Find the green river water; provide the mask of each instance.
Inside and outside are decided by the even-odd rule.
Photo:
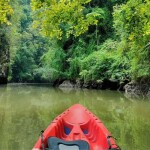
[[[102,120],[102,121],[114,137],[116,137],[118,145],[124,150],[150,150],[150,100],[144,100],[128,99],[121,93],[114,91],[86,90],[76,89],[77,90],[52,88],[47,85],[28,85],[14,84],[10,84],[6,86],[0,86],[0,150],[31,150],[38,138],[41,130],[44,130],[56,116],[72,105],[78,103],[79,103],[86,107]]]

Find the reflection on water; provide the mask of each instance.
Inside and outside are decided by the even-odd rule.
[[[59,89],[55,89],[45,85],[21,85],[17,85],[0,86],[0,150],[30,150],[33,146],[37,139],[42,129],[45,129],[54,118],[63,111],[75,103],[79,103],[85,106],[100,118],[112,134],[113,136],[117,138],[117,143],[121,146],[122,150],[149,150],[150,146],[149,138],[150,136],[150,121],[149,117],[150,111],[150,101],[146,100],[139,101],[133,100],[127,100],[122,93],[111,91],[87,90],[83,90]]]

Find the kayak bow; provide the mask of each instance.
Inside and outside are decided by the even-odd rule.
[[[55,118],[52,122],[47,128],[39,139],[32,150],[120,150],[119,146],[117,146],[114,139],[109,132],[100,119],[99,119],[92,113],[87,109],[79,104],[76,104],[71,107]]]

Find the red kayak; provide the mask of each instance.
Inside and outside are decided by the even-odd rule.
[[[81,104],[76,104],[71,107],[65,111],[53,120],[52,122],[47,128],[41,135],[37,142],[32,150],[121,150],[119,146],[117,146],[113,137],[112,136],[101,121],[100,119],[99,119],[87,109],[80,105]]]

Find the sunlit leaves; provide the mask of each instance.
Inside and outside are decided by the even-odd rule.
[[[9,25],[11,24],[8,18],[8,17],[12,15],[13,11],[9,3],[10,3],[10,0],[0,0],[0,24],[5,23]]]
[[[137,42],[141,41],[141,42],[145,40],[145,38],[149,38],[146,36],[150,36],[149,29],[150,31],[150,1],[146,0],[144,2],[141,0],[131,0],[126,4],[124,4],[120,6],[115,7],[114,20],[114,25],[119,34],[123,34],[120,32],[126,32],[126,39],[127,37],[130,41],[134,41]],[[142,41],[141,38],[144,38]]]
[[[42,1],[32,0],[32,8],[35,14],[35,19],[34,26],[36,27],[40,27],[43,34],[48,36],[51,38],[59,38],[57,39],[67,38],[71,35],[78,36],[86,32],[87,31],[89,26],[94,24],[96,25],[97,23],[97,19],[95,18],[99,17],[100,14],[96,12],[91,12],[86,14],[85,15],[83,11],[87,8],[84,7],[84,4],[86,4],[90,2],[92,0],[78,0],[80,1],[72,0],[60,0]]]
[[[135,77],[141,76],[150,75],[150,58],[148,50],[144,49],[144,47],[148,44],[150,37],[150,1],[148,0],[130,0],[125,4],[115,7],[114,16],[114,26],[116,29],[117,33],[121,38],[122,41],[126,41],[126,42],[128,49],[128,54],[130,58],[132,68],[131,68],[133,73]]]

